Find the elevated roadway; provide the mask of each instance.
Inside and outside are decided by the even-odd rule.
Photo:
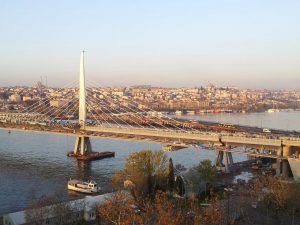
[[[275,151],[272,156],[275,155],[279,158],[282,158],[284,154],[281,151],[287,146],[295,150],[300,151],[300,138],[294,138],[284,137],[276,139],[273,139],[265,137],[252,137],[240,136],[232,134],[223,134],[210,132],[203,133],[199,132],[190,132],[176,131],[153,129],[126,128],[116,127],[88,126],[86,126],[85,129],[86,133],[94,132],[98,135],[109,137],[115,136],[120,138],[129,139],[147,139],[159,142],[175,141],[184,144],[189,144],[198,143],[206,144],[210,146],[222,146],[226,147],[230,149],[234,147],[242,147],[256,149],[272,150]],[[292,154],[291,152],[288,154]]]

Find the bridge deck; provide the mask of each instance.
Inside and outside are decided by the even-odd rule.
[[[280,147],[283,145],[287,145],[300,146],[300,140],[292,140],[260,138],[247,137],[233,136],[215,133],[203,133],[175,131],[149,129],[127,128],[120,128],[93,126],[86,126],[85,129],[86,131],[90,131],[111,134],[126,135],[130,135],[146,137],[150,139],[155,138],[159,138],[176,139],[182,141],[193,141],[201,143],[221,143],[231,145],[263,146],[276,147]]]

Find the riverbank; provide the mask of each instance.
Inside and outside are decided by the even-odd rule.
[[[238,110],[232,109],[207,109],[199,110],[191,109],[171,110],[158,111],[155,113],[159,114],[163,114],[178,115],[184,115],[182,116],[189,115],[197,115],[195,116],[201,115],[205,115],[224,114],[239,114],[244,113],[242,114],[257,113],[262,113],[267,112],[271,113],[276,112],[289,112],[300,111],[300,108],[278,108],[274,109],[270,108],[262,108],[260,109],[242,109]]]

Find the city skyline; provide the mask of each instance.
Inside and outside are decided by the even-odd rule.
[[[148,87],[151,89],[197,89],[206,88],[210,86],[213,86],[219,89],[234,89],[238,90],[267,91],[274,91],[291,92],[295,91],[296,92],[300,91],[300,88],[271,88],[245,87],[241,86],[225,85],[219,85],[209,82],[208,83],[204,85],[184,86],[171,86],[157,85],[143,84],[121,85],[100,85],[98,81],[95,85],[91,85],[92,80],[91,82],[90,80],[90,87],[101,88],[117,89],[136,88],[140,88],[138,87],[144,88]],[[46,78],[44,77],[40,78],[40,80],[38,80],[32,83],[32,85],[26,85],[22,84],[12,85],[0,86],[0,90],[2,88],[15,88],[20,87],[31,88],[36,87],[41,84],[43,87],[51,89],[77,89],[79,88],[79,84],[74,84],[77,81],[67,82],[67,83],[71,84],[72,82],[73,85],[66,87],[66,85],[46,85]],[[40,81],[42,80],[43,82]]]
[[[296,1],[281,2],[277,1],[253,2],[223,1],[202,2],[190,1],[183,3],[179,1],[152,2],[117,2],[113,3],[97,2],[82,3],[75,1],[41,3],[32,1],[21,2],[15,1],[5,1],[0,14],[0,23],[3,33],[0,38],[2,55],[0,59],[1,75],[0,86],[26,85],[31,86],[40,80],[40,76],[47,76],[49,86],[62,86],[70,80],[75,80],[79,75],[78,63],[80,50],[84,48],[87,52],[86,57],[86,73],[87,77],[100,83],[104,86],[126,86],[144,84],[166,87],[186,87],[205,86],[210,83],[220,86],[235,86],[240,88],[273,89],[297,89],[300,78],[299,55],[300,45],[298,41],[300,34],[298,30],[300,18],[298,14],[300,4]]]

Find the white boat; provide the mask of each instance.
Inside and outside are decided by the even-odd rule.
[[[73,179],[70,179],[68,182],[68,189],[74,191],[85,193],[90,193],[88,194],[95,193],[96,193],[100,191],[100,187],[98,187],[97,183],[94,181],[93,180],[85,181]]]

